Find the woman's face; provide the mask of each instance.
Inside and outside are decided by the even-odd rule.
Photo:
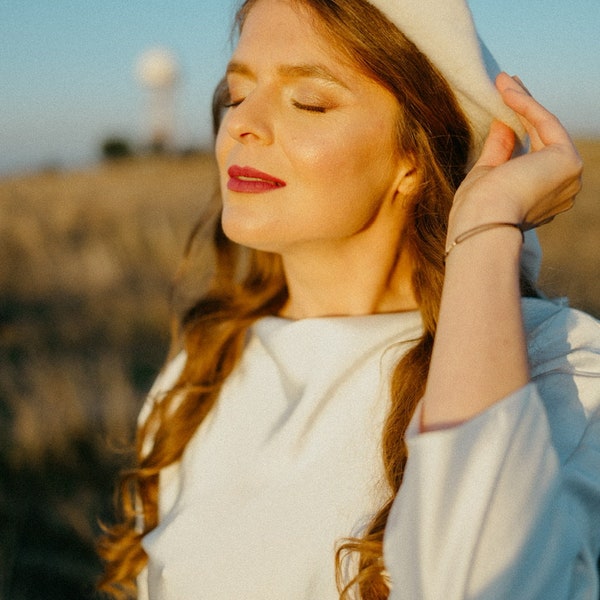
[[[242,245],[286,255],[300,251],[340,250],[341,245],[354,244],[359,239],[378,236],[381,228],[401,229],[403,210],[397,192],[405,187],[411,167],[409,161],[399,155],[394,138],[399,111],[397,101],[391,93],[342,59],[338,51],[312,26],[308,13],[295,7],[289,0],[258,0],[251,9],[228,67],[227,76],[231,106],[227,109],[217,139],[216,147],[223,199],[223,228],[227,236]]]

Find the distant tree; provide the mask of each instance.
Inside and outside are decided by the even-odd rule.
[[[128,140],[122,137],[116,136],[112,136],[103,140],[101,149],[103,158],[109,160],[119,159],[131,156],[133,153],[131,146]]]

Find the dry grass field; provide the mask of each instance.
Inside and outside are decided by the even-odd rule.
[[[544,259],[540,285],[550,296],[567,296],[571,305],[585,310],[600,319],[600,140],[578,140],[577,147],[584,161],[584,185],[573,210],[560,216],[553,222],[539,229],[539,235],[544,253]]]
[[[130,159],[83,172],[49,172],[0,180],[0,600],[60,600],[93,598],[93,582],[100,569],[92,549],[100,518],[110,518],[110,495],[116,472],[128,463],[129,455],[123,450],[132,432],[138,408],[168,349],[170,287],[189,232],[211,196],[216,180],[213,161],[205,156]],[[600,141],[581,141],[578,145],[586,163],[586,183],[575,210],[540,230],[545,256],[541,285],[552,295],[569,295],[572,304],[600,316],[600,254],[598,244],[600,229]]]
[[[84,599],[93,597],[92,585],[100,569],[93,550],[100,517],[109,518],[115,474],[128,462],[130,456],[122,450],[128,445],[139,406],[165,356],[168,348],[170,287],[189,233],[214,191],[214,169],[208,156],[181,158],[148,158],[108,164],[86,172],[51,172],[0,180],[0,600]]]

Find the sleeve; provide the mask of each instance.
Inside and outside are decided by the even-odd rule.
[[[409,455],[404,481],[390,513],[384,541],[384,559],[391,583],[390,600],[445,600],[515,598],[522,600],[557,600],[598,598],[598,566],[600,515],[600,422],[597,415],[589,419],[578,444],[562,463],[553,444],[547,415],[536,385],[531,383],[472,420],[453,429],[423,433],[407,432]],[[598,379],[591,379],[587,386],[598,396]]]

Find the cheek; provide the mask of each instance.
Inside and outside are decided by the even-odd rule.
[[[290,162],[294,163],[294,169],[302,178],[305,184],[312,188],[324,188],[329,190],[334,186],[339,186],[341,182],[345,182],[355,169],[356,158],[353,146],[354,142],[347,143],[347,136],[342,132],[332,135],[328,133],[320,132],[319,134],[305,137],[297,136],[291,139],[290,151],[288,155]]]
[[[382,133],[389,124],[387,123],[380,128],[348,126],[339,130],[332,135],[328,134],[304,139],[299,136],[292,139],[292,154],[296,172],[300,173],[306,185],[315,190],[325,191],[329,197],[337,194],[351,196],[380,191],[387,183],[392,174],[393,150],[391,143],[387,144],[382,141]]]

